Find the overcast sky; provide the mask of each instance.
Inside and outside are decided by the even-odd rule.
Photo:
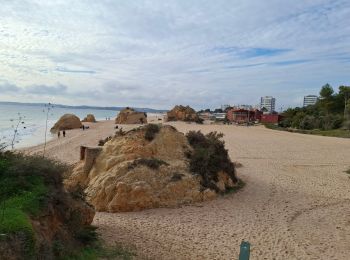
[[[261,96],[271,95],[277,98],[277,108],[301,105],[305,94],[317,94],[322,85],[329,83],[335,88],[342,84],[350,85],[350,0],[344,0],[265,0],[214,0],[141,1],[109,0],[33,1],[1,0],[0,15],[0,101],[50,102],[74,105],[125,106],[168,108],[176,104],[190,105],[196,108],[218,107],[222,104],[258,104]]]

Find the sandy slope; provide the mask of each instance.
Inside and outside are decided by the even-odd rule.
[[[99,226],[103,238],[110,244],[117,242],[135,246],[141,258],[158,259],[237,259],[241,240],[248,240],[252,245],[252,259],[349,259],[350,251],[350,179],[344,172],[350,165],[350,140],[326,137],[296,134],[271,130],[260,127],[245,127],[205,125],[201,126],[182,123],[173,123],[181,131],[196,130],[200,129],[204,132],[216,130],[224,133],[227,146],[232,159],[243,164],[238,170],[238,174],[248,185],[236,194],[226,196],[214,201],[176,209],[158,209],[135,212],[114,214],[108,213],[97,213],[94,224]],[[71,131],[73,138],[65,143],[61,140],[49,143],[49,154],[72,162],[78,158],[78,143],[85,142],[95,144],[100,137],[113,132],[110,122],[99,124],[85,133]]]

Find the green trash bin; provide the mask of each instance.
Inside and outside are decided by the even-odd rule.
[[[240,249],[239,260],[249,260],[250,256],[250,243],[248,242],[242,241],[241,246],[240,244]]]

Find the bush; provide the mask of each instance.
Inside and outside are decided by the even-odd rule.
[[[37,252],[35,231],[32,226],[30,219],[38,217],[46,210],[48,210],[48,204],[54,200],[58,202],[65,197],[62,185],[62,179],[61,174],[67,169],[66,166],[49,159],[37,156],[26,156],[9,152],[0,153],[0,203],[1,207],[0,226],[0,233],[6,234],[6,237],[12,237],[16,238],[20,233],[23,241],[24,248],[18,243],[14,254],[24,254],[28,257],[36,255]]]
[[[345,130],[350,130],[350,120],[346,120],[345,122],[344,120],[343,126]]]
[[[160,129],[159,125],[153,124],[149,124],[145,126],[145,139],[149,141],[152,141],[155,137],[155,136],[160,130]]]
[[[299,127],[300,129],[309,130],[317,128],[319,128],[319,120],[318,120],[313,116],[305,116],[300,122]]]
[[[96,231],[97,227],[93,226],[86,226],[76,232],[75,237],[80,241],[85,244],[91,244],[97,241],[98,239],[98,235]]]
[[[99,146],[104,146],[105,143],[112,139],[112,136],[110,136],[104,139],[100,139],[98,145]]]
[[[185,176],[183,175],[184,174],[174,173],[170,180],[172,182],[176,182],[182,180],[182,176],[183,177]]]
[[[169,165],[169,164],[162,160],[155,158],[148,159],[146,158],[140,158],[142,159],[137,159],[132,162],[128,167],[129,169],[133,169],[139,165],[144,165],[152,169],[158,170],[161,165]]]
[[[215,132],[212,132],[206,135],[203,134],[199,131],[190,131],[186,136],[190,145],[193,147],[193,152],[189,155],[190,163],[190,170],[195,174],[199,174],[202,178],[202,183],[201,183],[203,187],[212,189],[219,192],[218,188],[215,184],[218,180],[218,173],[221,171],[226,172],[230,177],[235,184],[238,180],[235,175],[235,167],[233,163],[229,157],[228,152],[225,148],[225,144],[224,141],[220,140],[223,136],[223,134]]]
[[[198,117],[195,119],[195,123],[199,124],[203,124],[204,120],[204,119]]]

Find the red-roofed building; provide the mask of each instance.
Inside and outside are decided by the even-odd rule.
[[[227,111],[227,118],[230,122],[241,123],[253,122],[259,120],[261,120],[260,119],[262,112],[258,110],[237,109],[236,109],[231,109]]]
[[[261,117],[261,123],[276,124],[277,124],[282,120],[282,116],[278,114],[262,114]]]

